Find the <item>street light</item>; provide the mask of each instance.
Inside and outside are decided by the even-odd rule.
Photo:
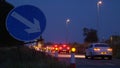
[[[98,31],[100,27],[99,28],[100,19],[99,21],[100,15],[100,7],[102,4],[102,0],[98,0],[97,5],[97,26],[98,30],[97,28]],[[99,33],[98,32],[98,34],[99,34]]]
[[[68,26],[69,22],[70,24],[70,19],[66,19],[66,43],[68,43],[68,35],[69,37],[68,33],[69,35]]]
[[[67,19],[66,22],[66,24],[70,23],[70,19]]]
[[[102,4],[102,2],[103,1],[99,0],[97,3],[98,6]]]

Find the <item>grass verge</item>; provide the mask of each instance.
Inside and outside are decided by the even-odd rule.
[[[49,55],[44,54],[46,53],[36,51],[32,49],[28,49],[30,48],[24,46],[20,47],[8,48],[4,48],[0,49],[0,67],[3,68],[65,68],[69,67],[65,64],[55,60],[54,58]]]

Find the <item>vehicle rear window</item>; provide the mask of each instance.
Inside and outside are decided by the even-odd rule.
[[[95,47],[110,47],[108,45],[104,44],[96,44]]]

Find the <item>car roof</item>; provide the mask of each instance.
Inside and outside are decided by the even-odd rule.
[[[94,46],[99,45],[109,45],[106,43],[91,43],[90,45]]]
[[[90,43],[93,44],[108,44],[106,43]]]

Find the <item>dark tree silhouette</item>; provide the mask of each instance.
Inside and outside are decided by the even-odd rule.
[[[12,46],[10,45],[20,44],[21,42],[22,41],[17,41],[17,40],[10,36],[6,29],[6,24],[5,21],[6,23],[6,18],[8,14],[10,11],[11,10],[15,7],[4,0],[0,0],[0,46]]]
[[[83,28],[83,34],[85,37],[84,42],[90,42],[88,43],[98,42],[98,40],[97,31],[94,29]]]

